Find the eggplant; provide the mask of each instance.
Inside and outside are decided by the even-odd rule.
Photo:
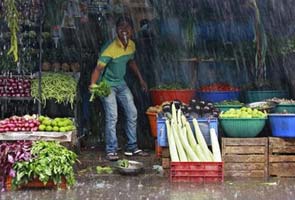
[[[181,108],[179,109],[181,109],[183,113],[187,113],[188,112],[188,108],[187,110],[188,106],[186,105],[181,105]]]
[[[162,107],[163,112],[167,113],[165,112],[167,112],[171,113],[171,106],[168,104],[164,104]]]
[[[195,106],[197,105],[197,100],[193,99],[192,99],[189,104],[189,105],[194,107]]]
[[[199,101],[198,104],[199,105],[202,107],[203,107],[207,104],[206,103],[205,101]]]
[[[180,108],[182,104],[182,102],[180,100],[176,99],[172,101],[171,104],[171,105],[174,104],[176,109],[180,109]]]
[[[187,108],[187,112],[190,113],[195,111],[195,109],[193,107],[189,106]]]

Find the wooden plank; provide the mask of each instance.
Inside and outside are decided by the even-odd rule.
[[[170,158],[162,158],[162,165],[163,169],[169,169],[170,167]]]
[[[264,146],[267,141],[268,138],[264,137],[262,138],[222,138],[222,143],[226,144],[224,145],[227,146]]]
[[[170,155],[169,148],[165,147],[162,147],[162,158],[170,158]]]
[[[265,146],[226,146],[223,150],[225,155],[230,154],[263,154],[264,156],[266,150]]]
[[[15,140],[37,140],[54,141],[67,142],[71,142],[73,133],[72,131],[66,132],[49,132],[39,131],[35,131],[31,132],[30,131],[26,132],[9,132],[1,133],[0,136],[0,140],[14,141]]]
[[[270,136],[269,141],[270,146],[295,146],[295,139],[291,138],[281,138],[271,137]]]
[[[226,163],[250,163],[248,162],[255,163],[265,163],[266,159],[265,155],[224,155],[223,157],[223,161]]]
[[[225,171],[224,174],[225,177],[246,177],[251,178],[249,177],[254,178],[262,178],[266,177],[266,175],[264,171],[262,170],[254,170],[252,171]]]
[[[269,174],[270,176],[287,177],[295,177],[295,163],[269,163]]]
[[[295,146],[280,146],[274,147],[270,146],[269,149],[269,154],[280,153],[291,153],[295,155]]]
[[[227,171],[234,171],[232,170],[239,171],[247,171],[258,170],[262,170],[264,171],[265,164],[263,163],[225,163],[224,166],[224,170]]]
[[[282,162],[280,163],[287,162],[294,162],[295,164],[295,155],[270,155],[269,157],[269,161],[270,163],[275,162]]]

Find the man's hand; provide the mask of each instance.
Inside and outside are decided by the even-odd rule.
[[[90,84],[88,87],[89,91],[91,91],[91,88],[96,84]]]
[[[140,81],[140,82],[142,90],[145,92],[147,92],[148,91],[148,87],[145,81],[143,80]]]

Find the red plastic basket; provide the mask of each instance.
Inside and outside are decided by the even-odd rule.
[[[224,180],[223,162],[171,162],[170,167],[170,181],[173,182],[186,182],[205,183],[212,183],[223,182]]]

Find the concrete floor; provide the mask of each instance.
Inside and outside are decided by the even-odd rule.
[[[295,199],[295,179],[272,179],[268,181],[253,179],[247,179],[231,180],[225,179],[224,183],[208,184],[178,183],[170,183],[167,172],[158,171],[152,168],[160,164],[160,160],[156,158],[154,154],[147,158],[135,157],[133,159],[144,163],[145,167],[144,172],[136,176],[130,176],[122,175],[115,171],[113,174],[97,174],[94,168],[98,165],[103,166],[109,166],[112,164],[105,160],[102,150],[93,149],[93,150],[82,151],[79,157],[81,163],[76,165],[77,177],[77,184],[68,190],[48,190],[44,189],[38,190],[34,189],[0,193],[2,200],[25,200],[38,199],[49,200],[53,199],[72,200],[93,200],[97,199],[108,200],[146,200],[159,199],[186,200],[209,200],[213,199],[230,200],[234,199],[247,200],[263,199],[274,200],[291,200]]]

